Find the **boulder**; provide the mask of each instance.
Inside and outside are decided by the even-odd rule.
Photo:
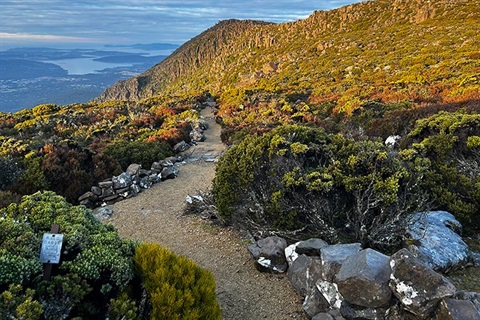
[[[479,314],[480,312],[480,293],[476,292],[458,291],[457,291],[453,297],[454,298],[460,300],[466,300],[470,301],[474,305],[478,312]]]
[[[471,301],[465,300],[458,300],[450,298],[443,298],[436,313],[436,318],[440,320],[466,320],[464,319],[473,320],[480,320],[480,314],[475,307]]]
[[[389,263],[389,257],[372,249],[365,249],[350,256],[344,260],[334,282],[338,285],[338,289],[344,298],[352,304],[369,308],[377,308],[388,305],[392,297],[392,293],[389,287],[389,282],[391,270]]]
[[[339,244],[322,247],[320,251],[320,255],[322,264],[322,278],[327,281],[333,282],[335,277],[339,270],[344,260],[348,257],[360,251],[361,249],[361,244],[357,243],[352,243],[350,244]]]
[[[138,175],[139,172],[142,166],[139,164],[130,164],[125,172],[131,176]]]
[[[320,239],[314,238],[309,239],[304,241],[300,241],[296,247],[295,250],[297,254],[303,254],[311,256],[320,256],[320,249],[328,245],[328,243]]]
[[[201,142],[205,141],[205,137],[202,129],[201,128],[198,128],[193,130],[189,133],[190,140],[196,142]]]
[[[173,151],[176,153],[183,152],[189,149],[190,147],[190,145],[184,141],[182,139],[182,141],[178,143],[173,147]]]
[[[149,181],[153,184],[159,183],[161,180],[160,176],[157,174],[152,174],[148,176]]]
[[[132,183],[132,179],[131,175],[125,172],[124,172],[117,176],[112,178],[113,186],[113,187],[115,190],[120,189],[127,187],[129,187]]]
[[[313,286],[307,294],[304,301],[303,305],[303,309],[306,315],[310,318],[314,317],[318,313],[327,311],[330,306],[327,300],[325,299],[316,286]]]
[[[160,173],[163,168],[164,168],[161,162],[153,162],[151,166],[151,171],[153,171],[155,173]]]
[[[102,194],[102,190],[101,188],[96,186],[92,186],[91,188],[91,192],[95,195],[97,196],[101,196]]]
[[[102,193],[101,198],[105,198],[115,194],[115,192],[113,188],[113,182],[111,186],[106,188],[102,188]]]
[[[390,266],[392,269],[390,287],[393,293],[401,303],[404,309],[423,319],[429,317],[437,306],[441,299],[453,296],[456,291],[455,286],[447,279],[434,271],[413,256],[414,255],[406,249],[402,249],[390,257]]]
[[[284,253],[287,244],[286,240],[277,236],[273,236],[263,239],[259,240],[255,243],[248,246],[248,250],[252,256],[256,261],[258,267],[260,271],[264,271],[276,273],[281,273],[286,271],[288,267]]]
[[[138,177],[141,178],[146,177],[144,176],[148,176],[152,173],[150,172],[152,171],[144,169],[140,169],[138,173]]]
[[[292,244],[285,248],[285,255],[289,268],[293,262],[298,258],[298,254],[296,251],[296,246],[297,246],[299,242]]]
[[[374,320],[381,320],[386,319],[386,313],[388,309],[386,308],[362,308],[356,307],[352,305],[346,301],[343,301],[341,305],[340,311],[342,316],[347,319],[351,319]]]
[[[336,284],[334,283],[329,282],[322,279],[318,279],[316,283],[316,286],[319,291],[324,297],[331,307],[332,308],[336,309],[340,309],[341,305],[344,300],[343,296],[340,293]]]
[[[133,196],[137,196],[141,191],[141,187],[139,185],[135,184],[134,184],[130,186],[130,194]]]
[[[95,218],[101,221],[102,221],[112,216],[113,212],[113,210],[108,206],[103,206],[105,207],[101,207],[95,210],[93,214]]]
[[[169,179],[173,179],[178,175],[179,171],[175,166],[169,166],[171,167],[167,167],[163,168],[160,174],[161,180],[163,181]]]
[[[297,259],[291,265],[288,270],[288,277],[290,282],[294,288],[300,295],[304,297],[310,292],[312,288],[316,286],[317,280],[321,278],[321,272],[322,268],[320,259],[316,257],[312,257],[304,255],[299,255]]]
[[[461,232],[461,225],[452,214],[444,211],[431,211],[424,213],[418,213],[411,215],[408,219],[411,221],[407,228],[407,232],[411,240],[414,244],[408,246],[408,250],[413,253],[421,261],[435,271],[446,272],[462,267],[472,259],[468,245],[462,239],[458,233]]]

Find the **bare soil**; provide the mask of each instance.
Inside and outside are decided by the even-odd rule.
[[[214,122],[212,111],[208,108],[202,111],[202,116],[209,123],[209,129],[205,131],[206,141],[188,150],[191,159],[179,167],[180,173],[176,179],[164,181],[141,193],[136,197],[116,203],[112,208],[114,213],[107,223],[114,225],[122,236],[140,241],[157,243],[170,249],[180,255],[186,256],[213,273],[215,277],[217,298],[223,310],[223,319],[279,319],[306,319],[302,310],[302,299],[292,288],[286,276],[261,273],[255,269],[254,263],[247,250],[248,241],[234,229],[215,226],[197,216],[184,215],[187,195],[194,195],[201,191],[209,191],[215,172],[215,164],[212,160],[218,157],[225,148],[220,139],[220,126]]]

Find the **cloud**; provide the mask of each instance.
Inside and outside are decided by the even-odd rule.
[[[88,38],[76,37],[64,36],[52,35],[36,34],[14,33],[8,33],[0,32],[0,39],[5,40],[16,40],[37,41],[60,42],[91,42],[95,39]]]
[[[230,0],[226,1],[210,0],[108,0],[97,1],[86,0],[0,0],[0,29],[5,35],[0,40],[51,41],[79,42],[130,43],[174,42],[180,44],[190,39],[221,20],[228,19],[250,19],[277,22],[286,22],[305,18],[315,10],[326,10],[359,1],[353,0],[313,1],[309,0]]]

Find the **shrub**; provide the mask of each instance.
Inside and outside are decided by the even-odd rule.
[[[170,251],[155,244],[142,244],[136,250],[134,259],[135,263],[135,267],[140,276],[147,291],[152,308],[151,315],[151,319],[221,319],[221,310],[216,300],[215,293],[215,283],[213,275],[208,271],[201,268],[190,260],[184,257],[176,255]]]
[[[149,142],[137,140],[135,141],[119,141],[111,144],[105,148],[104,152],[106,155],[116,159],[124,170],[131,164],[134,163],[140,164],[145,168],[149,168],[153,162],[161,160],[171,155],[171,148],[166,142]]]
[[[401,240],[402,218],[405,214],[422,209],[427,202],[427,197],[418,187],[418,183],[431,163],[416,152],[403,160],[377,140],[355,140],[339,135],[328,135],[322,130],[299,126],[281,126],[264,135],[247,137],[239,144],[229,149],[218,164],[212,190],[220,215],[229,222],[263,234],[271,232],[295,239],[310,236],[320,236],[333,242],[341,240],[360,241],[365,246],[394,250]]]
[[[135,244],[130,241],[122,240],[111,226],[103,225],[94,218],[89,210],[81,206],[74,206],[66,202],[65,199],[50,192],[38,192],[29,196],[25,196],[20,204],[11,204],[8,208],[0,209],[0,291],[16,292],[24,298],[6,303],[2,307],[17,313],[20,307],[30,303],[40,304],[45,318],[56,319],[79,316],[90,318],[105,317],[108,311],[109,303],[134,283],[133,257]],[[38,260],[43,233],[49,232],[52,224],[59,224],[64,238],[60,263],[54,267],[55,273],[51,281],[42,281],[42,266]],[[18,292],[16,285],[20,285],[23,289]]]

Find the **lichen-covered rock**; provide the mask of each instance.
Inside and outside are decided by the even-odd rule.
[[[252,256],[256,261],[257,267],[262,271],[277,273],[281,273],[286,271],[288,267],[284,253],[284,251],[287,246],[286,240],[277,236],[273,236],[263,239],[259,240],[255,243],[248,246],[248,250]]]
[[[115,190],[124,188],[129,187],[132,183],[132,179],[131,175],[125,172],[124,172],[119,175],[115,177],[112,178],[113,186],[113,187]]]
[[[311,256],[320,256],[320,249],[328,245],[328,243],[323,240],[316,238],[312,238],[304,241],[300,241],[296,247],[295,250],[297,254],[303,254]]]
[[[108,206],[103,206],[105,207],[101,207],[95,210],[93,214],[95,218],[101,221],[102,221],[112,216],[113,212],[113,210]]]
[[[304,297],[310,292],[311,288],[315,287],[317,280],[321,278],[321,262],[319,258],[303,255],[299,255],[298,257],[292,264],[288,270],[288,277],[292,285],[299,294]]]
[[[453,296],[456,291],[455,286],[446,278],[432,270],[413,256],[413,254],[406,249],[402,249],[390,257],[390,266],[392,269],[390,285],[391,290],[401,303],[404,309],[423,319],[429,317],[437,306],[441,299]]]
[[[296,246],[300,243],[298,242],[285,247],[285,255],[287,262],[289,266],[290,267],[293,262],[297,259],[299,255],[298,254],[296,251]]]
[[[441,301],[436,313],[437,319],[442,320],[480,320],[480,315],[475,307],[471,301],[465,300],[458,300],[450,298],[446,298]]]
[[[435,271],[446,272],[456,269],[464,265],[472,259],[468,245],[462,239],[458,233],[461,232],[462,227],[452,214],[445,211],[431,211],[423,213],[415,213],[409,217],[410,223],[407,228],[407,232],[414,243],[408,247],[409,251],[415,254],[418,259]]]
[[[344,260],[335,281],[342,296],[348,301],[353,304],[369,308],[377,308],[388,305],[392,296],[392,293],[389,287],[390,274],[391,272],[389,261],[389,257],[372,249],[366,249],[353,254]]]
[[[350,244],[339,244],[322,247],[320,251],[322,253],[320,254],[322,265],[322,278],[327,281],[333,282],[336,275],[340,269],[341,265],[346,258],[361,250],[361,244],[357,243],[352,243]]]
[[[338,311],[341,307],[341,305],[344,300],[343,296],[341,295],[336,284],[334,283],[329,282],[322,279],[318,279],[316,283],[316,286],[319,291],[324,297],[327,301],[330,304],[331,308],[338,309]]]

